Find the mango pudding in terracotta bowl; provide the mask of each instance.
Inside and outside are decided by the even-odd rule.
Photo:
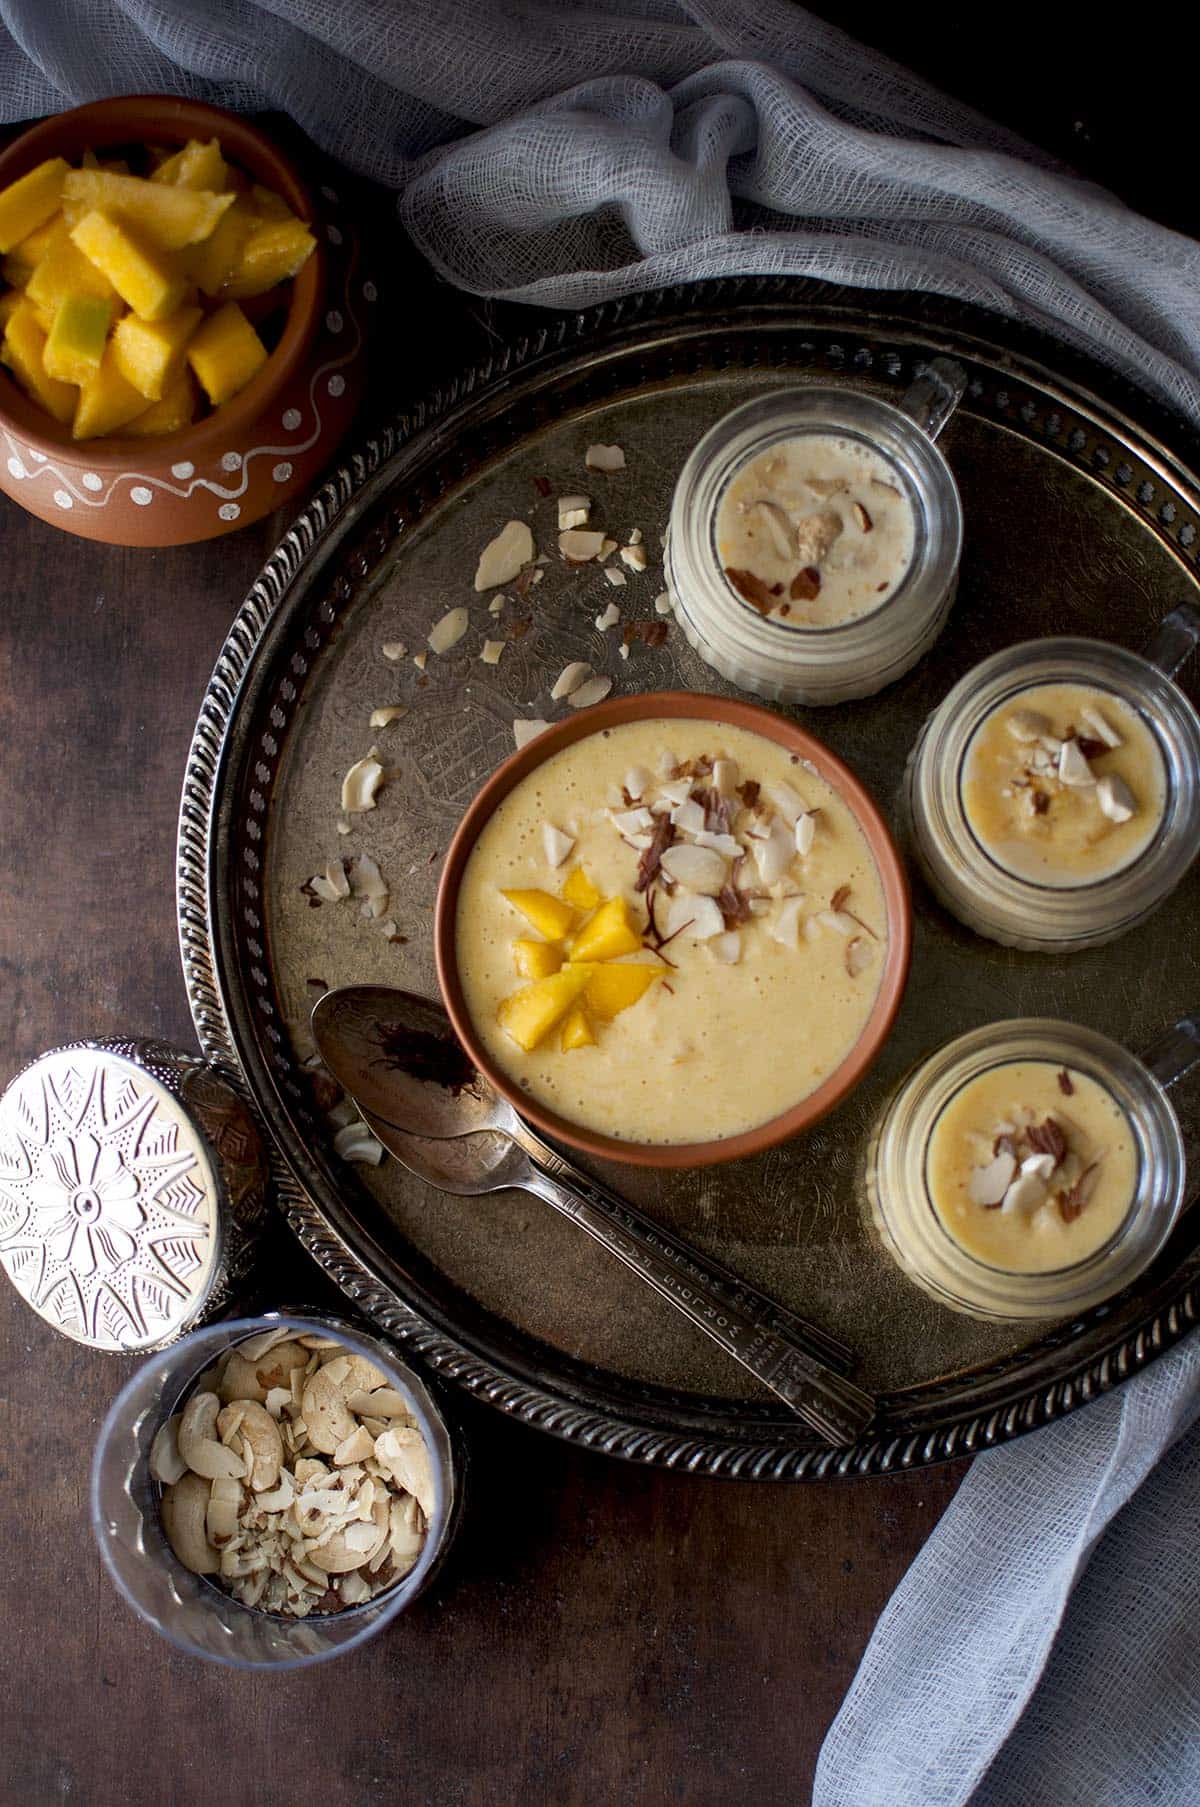
[[[691,1167],[750,1155],[793,1136],[831,1109],[864,1075],[887,1035],[903,992],[909,959],[910,909],[903,871],[885,823],[863,786],[819,741],[768,709],[712,696],[664,693],[613,700],[543,732],[499,768],[466,814],[448,854],[437,905],[436,946],[440,983],[457,1033],[479,1069],[538,1129],[593,1154],[661,1167]]]

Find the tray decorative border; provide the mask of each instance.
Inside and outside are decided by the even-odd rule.
[[[177,912],[182,963],[192,1017],[204,1053],[256,1111],[261,1109],[243,1074],[225,1001],[216,949],[214,863],[224,775],[239,692],[274,617],[305,561],[398,450],[481,392],[542,360],[585,349],[590,340],[618,330],[648,329],[670,316],[712,314],[753,305],[846,313],[845,332],[823,352],[831,374],[844,370],[897,378],[902,373],[854,338],[853,316],[866,313],[862,294],[779,277],[736,277],[639,294],[548,322],[502,348],[360,444],[324,483],[275,548],[236,616],[207,688],[190,748],[182,791],[177,849]],[[1200,1322],[1200,1283],[1184,1283],[1140,1325],[1070,1372],[1002,1407],[919,1432],[867,1438],[846,1449],[681,1434],[577,1405],[562,1393],[515,1379],[430,1324],[385,1283],[325,1218],[268,1133],[272,1178],[281,1210],[304,1247],[361,1311],[437,1372],[521,1421],[582,1446],[630,1461],[726,1478],[796,1480],[883,1474],[969,1456],[1062,1417],[1117,1385],[1171,1347]],[[1180,455],[1200,468],[1200,442],[1186,425],[1120,377],[1042,334],[964,304],[923,300],[918,314],[910,296],[871,296],[870,316],[989,341],[998,328],[1015,351],[1046,373],[1046,389],[1060,392],[1061,371],[1116,408],[1149,422],[1161,445],[1162,463],[1134,455],[1078,413],[1065,392],[1062,407],[1046,409],[1016,370],[990,388],[977,376],[968,387],[972,404],[998,421],[1016,419],[1123,499],[1191,565],[1200,568],[1200,511],[1185,506],[1164,476]],[[297,679],[305,677],[310,659],[298,651],[291,662]],[[252,794],[250,806],[265,815],[266,799]],[[267,1039],[280,1044],[281,1032],[268,1020]],[[320,637],[310,634],[309,654],[320,651]]]

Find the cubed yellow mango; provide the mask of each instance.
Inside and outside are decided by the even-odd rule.
[[[310,230],[297,219],[266,222],[252,231],[243,244],[237,264],[226,286],[226,293],[235,298],[256,296],[295,276],[315,248],[315,240]]]
[[[121,374],[149,400],[160,400],[183,367],[188,344],[203,316],[199,307],[182,307],[164,319],[147,322],[130,313],[118,322],[113,332],[113,348],[116,365]]]
[[[261,220],[286,220],[295,218],[284,198],[274,191],[260,184],[254,184],[251,190],[250,199],[254,210]]]
[[[578,1000],[570,1008],[563,1021],[560,1039],[560,1045],[563,1052],[571,1051],[581,1047],[595,1045],[595,1036],[584,1004]]]
[[[127,424],[123,430],[126,435],[140,437],[175,433],[192,422],[195,413],[197,396],[195,381],[185,368],[168,388],[161,400],[157,401]]]
[[[572,949],[572,958],[581,961],[608,961],[639,950],[642,946],[642,935],[624,898],[614,897],[601,904],[575,937]]]
[[[562,965],[563,955],[560,947],[550,942],[527,939],[516,939],[511,945],[515,970],[519,976],[531,979],[544,978],[558,971]]]
[[[73,437],[78,440],[116,433],[146,409],[146,399],[117,369],[110,344],[95,375],[81,386],[74,416]]]
[[[26,287],[30,300],[53,316],[68,295],[89,294],[113,301],[117,294],[109,278],[89,260],[72,240],[69,229],[64,223],[62,234],[56,238],[29,277]]]
[[[564,899],[579,911],[591,911],[603,902],[603,895],[590,878],[582,866],[575,866],[569,874],[564,884],[562,894]]]
[[[78,392],[75,386],[55,379],[46,372],[44,361],[46,335],[31,304],[23,300],[12,312],[6,324],[4,342],[6,358],[15,378],[28,395],[56,419],[65,424],[73,417]]]
[[[13,249],[11,256],[34,269],[55,246],[66,241],[70,230],[59,209],[49,219],[19,242]]]
[[[256,227],[256,221],[243,196],[238,196],[231,207],[226,211],[209,237],[186,254],[187,266],[201,289],[208,296],[215,297],[222,293],[238,265],[243,245]]]
[[[165,183],[98,170],[72,170],[62,183],[62,203],[65,216],[75,226],[91,212],[100,212],[131,226],[146,245],[160,251],[178,250],[206,239],[233,202],[233,195],[183,189]]]
[[[496,1017],[502,1029],[526,1051],[532,1051],[565,1015],[589,982],[594,969],[586,966],[567,966],[557,973],[521,988],[500,1003]]]
[[[161,253],[146,247],[119,221],[93,210],[73,227],[71,238],[76,246],[113,284],[117,291],[133,310],[144,319],[160,319],[174,312],[182,302],[187,286],[184,278]]]
[[[160,163],[154,171],[151,180],[157,183],[173,185],[182,189],[221,192],[226,188],[227,170],[218,140],[214,138],[206,143],[192,139],[180,150]]]
[[[46,161],[0,191],[0,252],[7,253],[53,216],[59,210],[65,180],[70,171],[64,158],[54,158]]]
[[[209,316],[192,339],[187,352],[188,361],[214,406],[219,405],[238,393],[251,379],[266,361],[268,354],[258,335],[236,303],[231,301]]]
[[[609,1020],[638,1002],[661,975],[663,968],[647,963],[629,963],[619,962],[594,966],[585,989],[585,1003],[602,1020]],[[573,968],[568,966],[562,970],[569,973]]]
[[[501,891],[504,898],[528,920],[535,929],[549,941],[559,941],[568,933],[574,923],[574,912],[569,904],[540,889],[514,889]]]
[[[15,288],[7,290],[0,295],[0,332],[4,328],[15,309],[21,304],[24,298],[20,290]]]
[[[83,384],[98,370],[104,354],[112,313],[112,301],[98,296],[82,294],[66,297],[57,310],[45,347],[44,366],[48,375],[66,383]]]

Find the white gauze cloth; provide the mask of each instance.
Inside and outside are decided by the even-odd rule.
[[[214,0],[0,0],[0,119],[14,121],[114,93],[159,89],[246,109],[280,108],[351,168],[396,187],[403,224],[436,269],[467,291],[572,307],[666,283],[736,273],[790,273],[873,289],[935,290],[1031,322],[1100,357],[1200,424],[1200,249],[1056,166],[1053,161],[785,0]],[[1200,1560],[1193,1531],[1200,1466],[1200,1347],[1194,1339],[1125,1387],[1059,1424],[980,1458],[883,1617],[820,1759],[815,1807],[1181,1807],[1200,1800]]]

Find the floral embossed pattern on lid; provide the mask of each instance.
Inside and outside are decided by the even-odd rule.
[[[91,1346],[111,1350],[151,1349],[169,1342],[208,1311],[228,1263],[227,1187],[222,1155],[169,1084],[127,1053],[97,1045],[72,1047],[44,1055],[15,1079],[0,1099],[0,1264],[26,1302],[57,1331]]]

